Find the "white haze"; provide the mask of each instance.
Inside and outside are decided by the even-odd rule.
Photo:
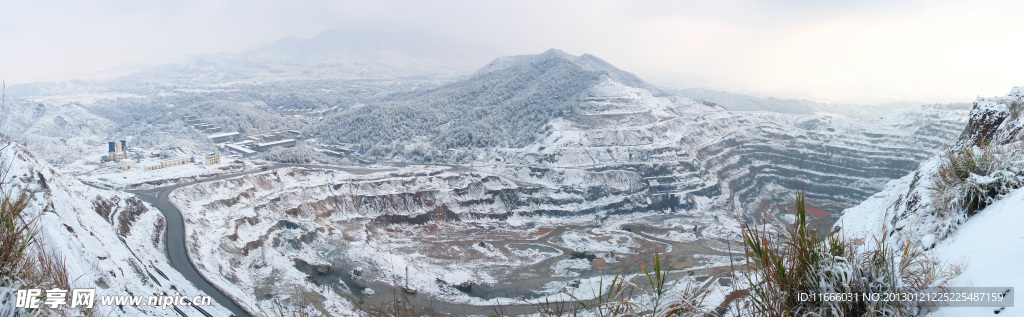
[[[550,48],[560,48],[572,54],[590,53],[655,83],[677,88],[700,87],[744,93],[842,103],[923,102],[965,102],[976,96],[1000,95],[1013,86],[1024,84],[1017,74],[1024,73],[1024,42],[1018,40],[1024,21],[1018,17],[1024,6],[1020,1],[828,1],[785,0],[669,1],[446,1],[364,2],[311,1],[282,2],[260,1],[104,1],[70,2],[45,0],[8,2],[0,6],[0,77],[10,83],[79,78],[123,73],[141,66],[182,61],[190,55],[240,51],[288,36],[307,38],[332,28],[352,28],[426,32],[494,48],[503,55],[538,53]]]

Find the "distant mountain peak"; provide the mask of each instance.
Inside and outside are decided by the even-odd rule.
[[[540,55],[544,56],[559,57],[571,60],[575,59],[576,57],[563,51],[559,49],[553,48],[546,50],[545,52],[540,54]]]
[[[556,48],[552,48],[540,54],[535,54],[508,56],[499,57],[489,63],[476,72],[476,74],[483,74],[516,66],[536,63],[553,59],[563,60],[573,64],[585,71],[594,71],[603,73],[611,79],[627,86],[649,89],[655,92],[660,93],[658,89],[631,73],[624,71],[601,59],[591,54],[584,54],[579,56],[575,56]]]

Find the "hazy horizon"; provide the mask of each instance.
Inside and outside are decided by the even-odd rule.
[[[591,54],[655,84],[673,88],[705,88],[765,97],[801,99],[833,103],[968,102],[976,96],[1001,95],[1023,82],[1012,75],[1024,69],[1014,58],[1024,51],[1024,44],[1009,40],[1024,23],[1013,16],[1024,4],[1008,1],[961,2],[955,1],[843,1],[826,4],[806,1],[737,1],[708,3],[660,1],[644,2],[517,2],[481,3],[457,1],[360,3],[356,2],[309,2],[294,4],[231,2],[138,3],[110,1],[99,3],[59,3],[50,1],[8,4],[0,16],[0,35],[7,49],[0,51],[0,77],[10,84],[43,81],[58,81],[135,70],[142,67],[185,61],[189,56],[243,51],[288,37],[309,38],[331,29],[385,30],[391,32],[426,32],[462,41],[494,56],[478,56],[487,60],[503,55],[536,54],[555,47],[574,55]]]

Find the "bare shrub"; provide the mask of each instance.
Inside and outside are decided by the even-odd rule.
[[[43,247],[36,238],[39,232],[34,218],[27,217],[26,210],[34,195],[25,187],[16,189],[8,183],[10,167],[0,165],[0,216],[0,297],[12,299],[13,292],[23,287],[46,289],[55,288],[70,289],[68,274],[63,258],[57,251]],[[0,315],[20,315],[24,313],[24,309],[16,309],[12,307],[0,307]],[[40,310],[50,310],[45,305]]]
[[[1008,120],[1017,120],[1019,117],[1022,110],[1024,110],[1024,101],[1018,100],[1013,100],[1007,105],[1009,110],[1009,115]]]
[[[14,193],[12,187],[0,185],[0,211],[0,276],[7,278],[21,278],[27,271],[31,263],[30,258],[27,254],[35,241],[37,230],[33,221],[28,219],[24,214],[32,195],[26,188]],[[9,169],[0,167],[0,181],[7,179]]]
[[[934,183],[930,188],[934,204],[938,213],[943,216],[965,214],[969,216],[982,209],[1004,195],[1024,184],[1024,172],[1016,164],[1014,155],[1018,152],[1005,153],[996,146],[987,145],[982,147],[973,147],[960,150],[952,150],[947,153],[940,165]]]
[[[670,283],[668,276],[670,266],[665,264],[662,257],[656,249],[650,263],[640,259],[642,273],[640,285],[631,282],[629,278],[621,274],[617,275],[607,285],[602,278],[598,284],[595,298],[588,300],[581,299],[565,290],[561,291],[570,297],[572,301],[554,302],[549,301],[530,303],[541,316],[690,316],[711,316],[712,312],[703,306],[709,290],[696,283],[686,283],[674,293],[672,289],[678,281]]]
[[[869,300],[840,301],[824,300],[814,295],[842,293],[878,293],[902,291],[917,292],[946,279],[949,275],[941,263],[927,259],[916,247],[909,245],[901,247],[893,245],[884,238],[877,240],[872,250],[861,251],[836,233],[821,234],[806,227],[806,214],[803,194],[798,192],[796,201],[797,209],[797,222],[782,235],[776,235],[764,229],[744,228],[744,241],[749,262],[748,279],[751,283],[748,300],[750,310],[743,315],[764,316],[833,316],[915,315],[922,309],[914,305],[908,305],[898,302],[873,302]]]

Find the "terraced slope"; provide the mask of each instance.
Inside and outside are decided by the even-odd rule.
[[[807,197],[834,211],[858,203],[884,187],[886,182],[916,168],[919,163],[948,145],[949,140],[954,140],[966,118],[966,111],[953,111],[923,108],[894,114],[871,121],[860,119],[806,115],[802,116],[789,116],[760,113],[742,113],[754,124],[739,133],[730,134],[717,142],[700,147],[697,152],[708,168],[730,188],[733,207],[749,211],[768,211],[763,207],[787,202],[797,186],[807,190]]]
[[[521,149],[501,149],[493,151],[495,173],[516,177],[513,166],[530,166],[531,174],[521,180],[569,188],[586,183],[558,176],[569,172],[586,175],[617,173],[643,179],[636,193],[648,197],[649,204],[618,204],[632,208],[615,211],[634,212],[645,210],[706,210],[711,208],[735,211],[738,215],[769,211],[771,206],[786,202],[797,186],[804,188],[815,204],[836,209],[857,203],[883,187],[886,182],[916,168],[918,162],[937,152],[958,134],[966,116],[966,111],[927,107],[870,119],[850,118],[819,115],[790,115],[762,112],[729,112],[718,107],[682,98],[660,97],[644,89],[624,86],[606,77],[581,102],[580,115],[554,120],[550,130],[540,142]]]

